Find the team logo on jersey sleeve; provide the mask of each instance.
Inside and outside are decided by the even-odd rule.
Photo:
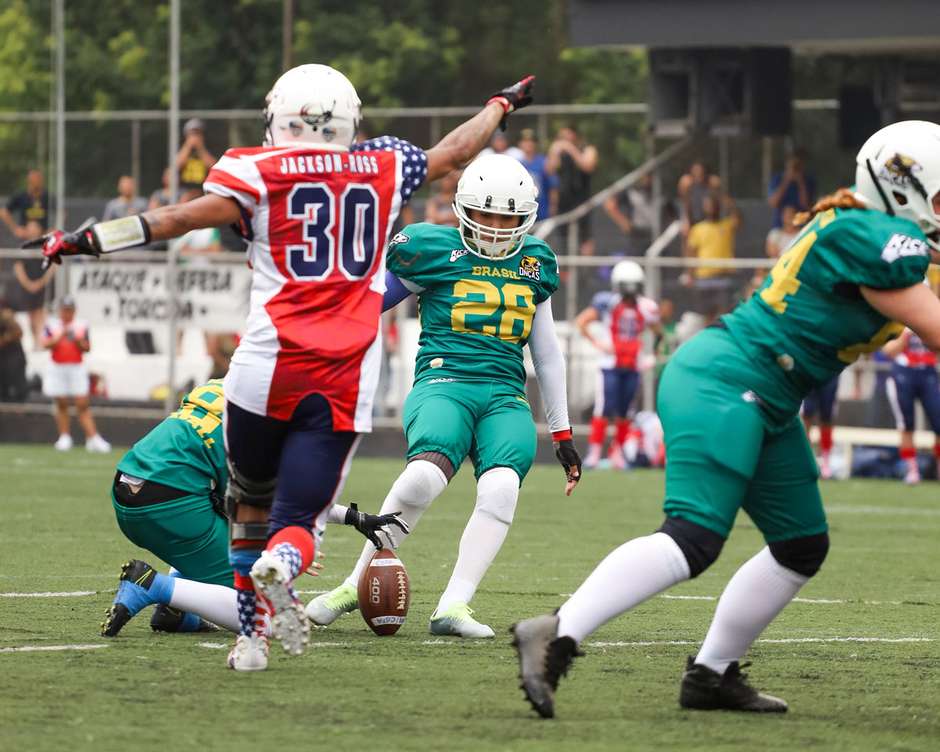
[[[464,248],[459,249],[451,250],[450,257],[450,262],[454,262],[460,258],[469,254],[468,250]]]
[[[398,232],[391,240],[390,243],[392,245],[409,243],[410,237],[406,234],[402,232]]]
[[[540,281],[541,267],[541,261],[534,256],[522,256],[520,261],[519,270],[519,275],[526,278],[536,281]]]

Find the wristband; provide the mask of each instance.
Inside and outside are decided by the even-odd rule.
[[[486,107],[491,103],[498,103],[504,109],[504,114],[508,114],[512,106],[508,99],[504,96],[500,95],[495,95],[488,100],[485,104]]]
[[[554,443],[560,443],[561,441],[572,440],[573,436],[572,431],[570,427],[565,429],[557,431],[553,431],[551,435]]]
[[[141,215],[134,215],[92,225],[91,231],[101,253],[107,253],[147,244],[150,240],[151,236],[149,225]]]

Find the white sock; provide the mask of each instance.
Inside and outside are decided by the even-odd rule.
[[[211,622],[237,634],[240,627],[239,621],[236,590],[224,586],[199,582],[175,577],[173,592],[169,600],[169,605],[179,610],[192,612]]]
[[[730,580],[720,598],[709,630],[695,661],[723,675],[730,663],[741,659],[754,641],[783,608],[792,600],[809,578],[780,565],[774,558],[769,549],[765,547],[741,567]]]
[[[559,610],[559,636],[569,636],[579,643],[605,623],[662,591],[690,577],[690,570],[685,556],[675,541],[665,533],[657,533],[628,541],[612,552],[601,562],[572,596]]]
[[[479,477],[477,488],[477,496],[475,508],[466,526],[459,544],[458,557],[450,580],[438,603],[437,610],[442,611],[456,603],[470,603],[480,582],[498,553],[505,539],[512,521],[520,487],[520,480],[515,471],[509,468],[499,467],[488,471]]]
[[[378,514],[388,514],[401,511],[401,519],[413,530],[421,516],[434,499],[446,488],[448,482],[444,473],[437,465],[425,460],[416,460],[409,463],[393,485],[383,503]],[[375,552],[375,548],[368,540],[364,546],[357,564],[344,583],[357,588],[359,579]],[[401,545],[406,536],[399,528],[391,526],[392,540],[395,548]]]

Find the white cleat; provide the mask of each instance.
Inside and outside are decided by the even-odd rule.
[[[272,607],[271,632],[281,643],[285,651],[292,655],[301,655],[309,640],[309,622],[301,604],[294,596],[290,587],[291,579],[288,565],[269,551],[265,550],[254,564],[250,573],[257,592],[269,601]]]
[[[68,434],[61,434],[54,444],[54,448],[59,451],[68,451],[72,449],[73,445],[73,438]]]
[[[610,467],[615,470],[625,470],[627,466],[625,455],[622,447],[612,443],[608,455],[610,463]]]
[[[473,612],[466,603],[457,603],[442,611],[435,610],[431,617],[429,628],[431,634],[442,636],[457,636],[465,638],[485,639],[495,637],[495,632],[491,627],[481,623],[472,618]]]
[[[818,462],[820,477],[825,480],[833,479],[833,474],[828,455],[821,455]]]
[[[109,453],[112,449],[111,444],[101,437],[100,434],[97,434],[86,440],[86,451],[94,453]]]
[[[351,585],[344,584],[327,593],[321,594],[306,605],[306,614],[315,625],[323,627],[330,625],[341,615],[358,609],[358,598],[357,589]]]
[[[908,485],[915,485],[920,483],[921,479],[919,469],[915,466],[911,466],[908,470],[904,477],[903,482]]]
[[[235,671],[259,671],[267,668],[269,648],[267,638],[261,635],[254,634],[250,635],[238,635],[236,642],[228,656],[228,666]]]

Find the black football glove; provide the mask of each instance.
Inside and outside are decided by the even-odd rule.
[[[43,262],[42,268],[46,269],[52,264],[60,264],[63,256],[78,255],[85,255],[100,256],[101,252],[97,239],[89,227],[74,232],[66,233],[60,230],[56,230],[39,238],[23,243],[21,248],[42,248]]]
[[[400,512],[382,515],[376,515],[359,512],[357,504],[351,503],[346,513],[345,524],[354,526],[362,534],[378,549],[382,549],[383,545],[377,533],[384,532],[391,539],[388,527],[395,525],[406,535],[410,533],[410,528],[404,521],[399,518]]]
[[[529,75],[512,85],[501,90],[490,97],[486,104],[496,101],[503,106],[504,114],[499,126],[502,131],[506,130],[508,115],[513,112],[529,105],[533,102],[532,90],[535,79],[535,75]]]
[[[566,495],[570,495],[581,478],[582,462],[580,457],[571,439],[563,439],[554,443],[556,457],[564,469],[566,474]]]

